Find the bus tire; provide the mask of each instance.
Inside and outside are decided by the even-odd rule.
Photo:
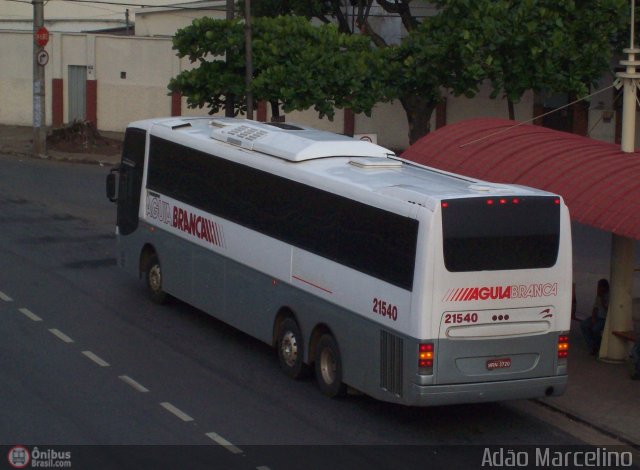
[[[159,260],[155,253],[150,256],[150,257],[147,263],[145,275],[146,275],[146,283],[148,290],[150,299],[157,304],[166,304],[168,301],[168,295],[162,288],[162,272]]]
[[[315,371],[316,381],[321,392],[325,395],[332,398],[346,395],[347,387],[342,381],[342,363],[338,345],[334,337],[330,334],[324,334],[319,340],[317,344],[315,356]]]
[[[298,379],[303,377],[305,372],[305,366],[303,362],[303,341],[301,331],[297,323],[294,319],[289,317],[283,320],[280,326],[277,341],[277,348],[279,361],[281,369],[290,377],[294,379]]]

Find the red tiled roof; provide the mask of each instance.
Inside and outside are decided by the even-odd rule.
[[[634,239],[640,239],[640,153],[623,153],[617,145],[532,125],[522,125],[510,120],[486,118],[463,121],[446,126],[422,138],[403,153],[402,157],[429,166],[493,182],[521,184],[557,193],[563,197],[570,210],[572,220]]]

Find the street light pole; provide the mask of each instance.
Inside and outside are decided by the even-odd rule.
[[[251,4],[250,0],[245,0],[245,44],[246,66],[245,83],[246,87],[247,107],[247,119],[253,119],[253,98],[251,88],[253,71],[252,58],[252,41],[251,18]]]
[[[225,117],[234,117],[235,115],[234,108],[235,98],[234,94],[228,93],[225,98]],[[226,0],[226,20],[230,22],[234,19],[235,0]],[[229,65],[233,62],[231,56],[232,52],[230,48],[226,52],[226,60]]]
[[[33,29],[34,33],[33,60],[33,155],[39,157],[44,157],[46,154],[46,126],[45,83],[45,72],[44,65],[40,64],[38,60],[38,55],[43,51],[44,47],[39,45],[36,40],[36,32],[44,26],[44,15],[43,0],[33,0],[34,12],[34,16]]]
[[[625,360],[627,355],[626,346],[623,341],[613,335],[612,331],[628,331],[633,329],[632,312],[632,294],[633,284],[635,240],[612,233],[610,280],[610,299],[606,323],[599,355],[601,360],[619,362]],[[636,109],[636,92],[640,75],[636,70],[640,65],[640,61],[636,60],[636,55],[640,53],[640,49],[636,48],[634,43],[635,25],[635,0],[631,0],[631,32],[630,47],[623,50],[627,55],[627,60],[621,60],[620,64],[625,66],[625,71],[616,74],[623,84],[623,100],[621,150],[626,153],[633,153],[635,149]]]

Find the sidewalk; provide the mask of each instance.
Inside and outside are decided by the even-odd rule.
[[[579,328],[579,322],[572,320],[569,361],[569,383],[564,396],[538,399],[537,402],[593,427],[628,444],[634,445],[640,450],[640,381],[630,381],[630,367],[628,363],[617,364],[601,362],[593,356],[589,355]],[[0,154],[11,155],[21,158],[31,158],[32,140],[32,128],[28,127],[0,125]],[[48,155],[51,160],[99,164],[107,166],[116,165],[120,159],[120,155],[109,155],[89,154],[49,151]],[[102,132],[105,137],[123,140],[123,134]],[[584,262],[576,262],[576,270],[588,271],[592,268],[583,266]],[[596,256],[590,246],[588,256]],[[595,282],[590,282],[588,288],[590,293]],[[588,297],[587,304],[593,300]]]
[[[589,354],[580,330],[579,321],[572,321],[569,358],[569,382],[565,394],[559,397],[541,398],[539,402],[576,420],[589,425],[624,442],[635,446],[640,450],[640,381],[630,380],[630,363],[613,363],[603,362]]]
[[[32,141],[33,137],[33,131],[32,127],[24,126],[0,125],[0,154],[16,156],[22,158],[28,158],[33,157],[33,145]],[[98,153],[74,152],[62,152],[47,148],[47,158],[51,160],[81,163],[97,164],[111,166],[118,164],[120,160],[120,153],[112,153],[106,155]],[[108,132],[99,132],[104,137],[120,140],[124,140],[124,133]]]

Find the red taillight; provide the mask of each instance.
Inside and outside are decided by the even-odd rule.
[[[434,358],[435,360],[434,343],[423,343],[419,345],[418,361],[419,373],[425,375],[432,374],[433,370]]]
[[[492,199],[487,199],[486,204],[489,205],[493,205],[495,201]]]
[[[503,205],[507,203],[507,200],[503,198],[501,198],[500,200],[499,198],[499,202],[502,206]]]
[[[445,201],[446,202],[442,202],[441,205],[442,208],[447,208],[449,204],[449,203]]]
[[[513,198],[512,201],[513,204],[517,204],[521,201],[517,198]]]
[[[554,199],[554,203],[557,205],[561,204],[560,203],[560,199],[559,198],[555,198],[557,199]]]
[[[558,358],[561,359],[565,359],[568,357],[569,347],[569,336],[567,335],[560,335],[558,338]]]

